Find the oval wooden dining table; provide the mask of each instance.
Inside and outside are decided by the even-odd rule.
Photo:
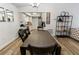
[[[22,55],[26,54],[26,49],[28,49],[28,45],[34,46],[37,47],[42,47],[42,48],[46,47],[55,46],[57,43],[55,40],[48,31],[44,30],[39,30],[41,31],[36,30],[32,31],[32,32],[22,45],[20,48],[21,52]]]

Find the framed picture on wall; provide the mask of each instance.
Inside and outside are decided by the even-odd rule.
[[[9,22],[13,22],[14,20],[14,16],[13,11],[11,11],[7,9],[6,10],[6,21]]]
[[[50,12],[47,12],[46,15],[46,24],[50,24]]]
[[[3,7],[0,7],[0,22],[5,22],[5,12]]]

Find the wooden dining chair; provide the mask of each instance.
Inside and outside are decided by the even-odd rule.
[[[24,42],[28,36],[28,32],[27,34],[26,30],[22,29],[19,29],[18,34],[19,36],[22,40]]]
[[[54,50],[53,46],[47,47],[37,47],[29,45],[29,50],[31,55],[53,55],[54,54]]]

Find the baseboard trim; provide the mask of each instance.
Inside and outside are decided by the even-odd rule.
[[[0,51],[7,47],[8,45],[12,43],[17,39],[19,39],[19,37],[15,37],[17,38],[14,38],[10,41],[1,46],[0,47]]]

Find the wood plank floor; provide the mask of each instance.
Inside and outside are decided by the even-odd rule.
[[[61,52],[62,55],[79,55],[79,42],[74,40],[70,38],[56,38],[57,43],[58,42],[62,49]]]

